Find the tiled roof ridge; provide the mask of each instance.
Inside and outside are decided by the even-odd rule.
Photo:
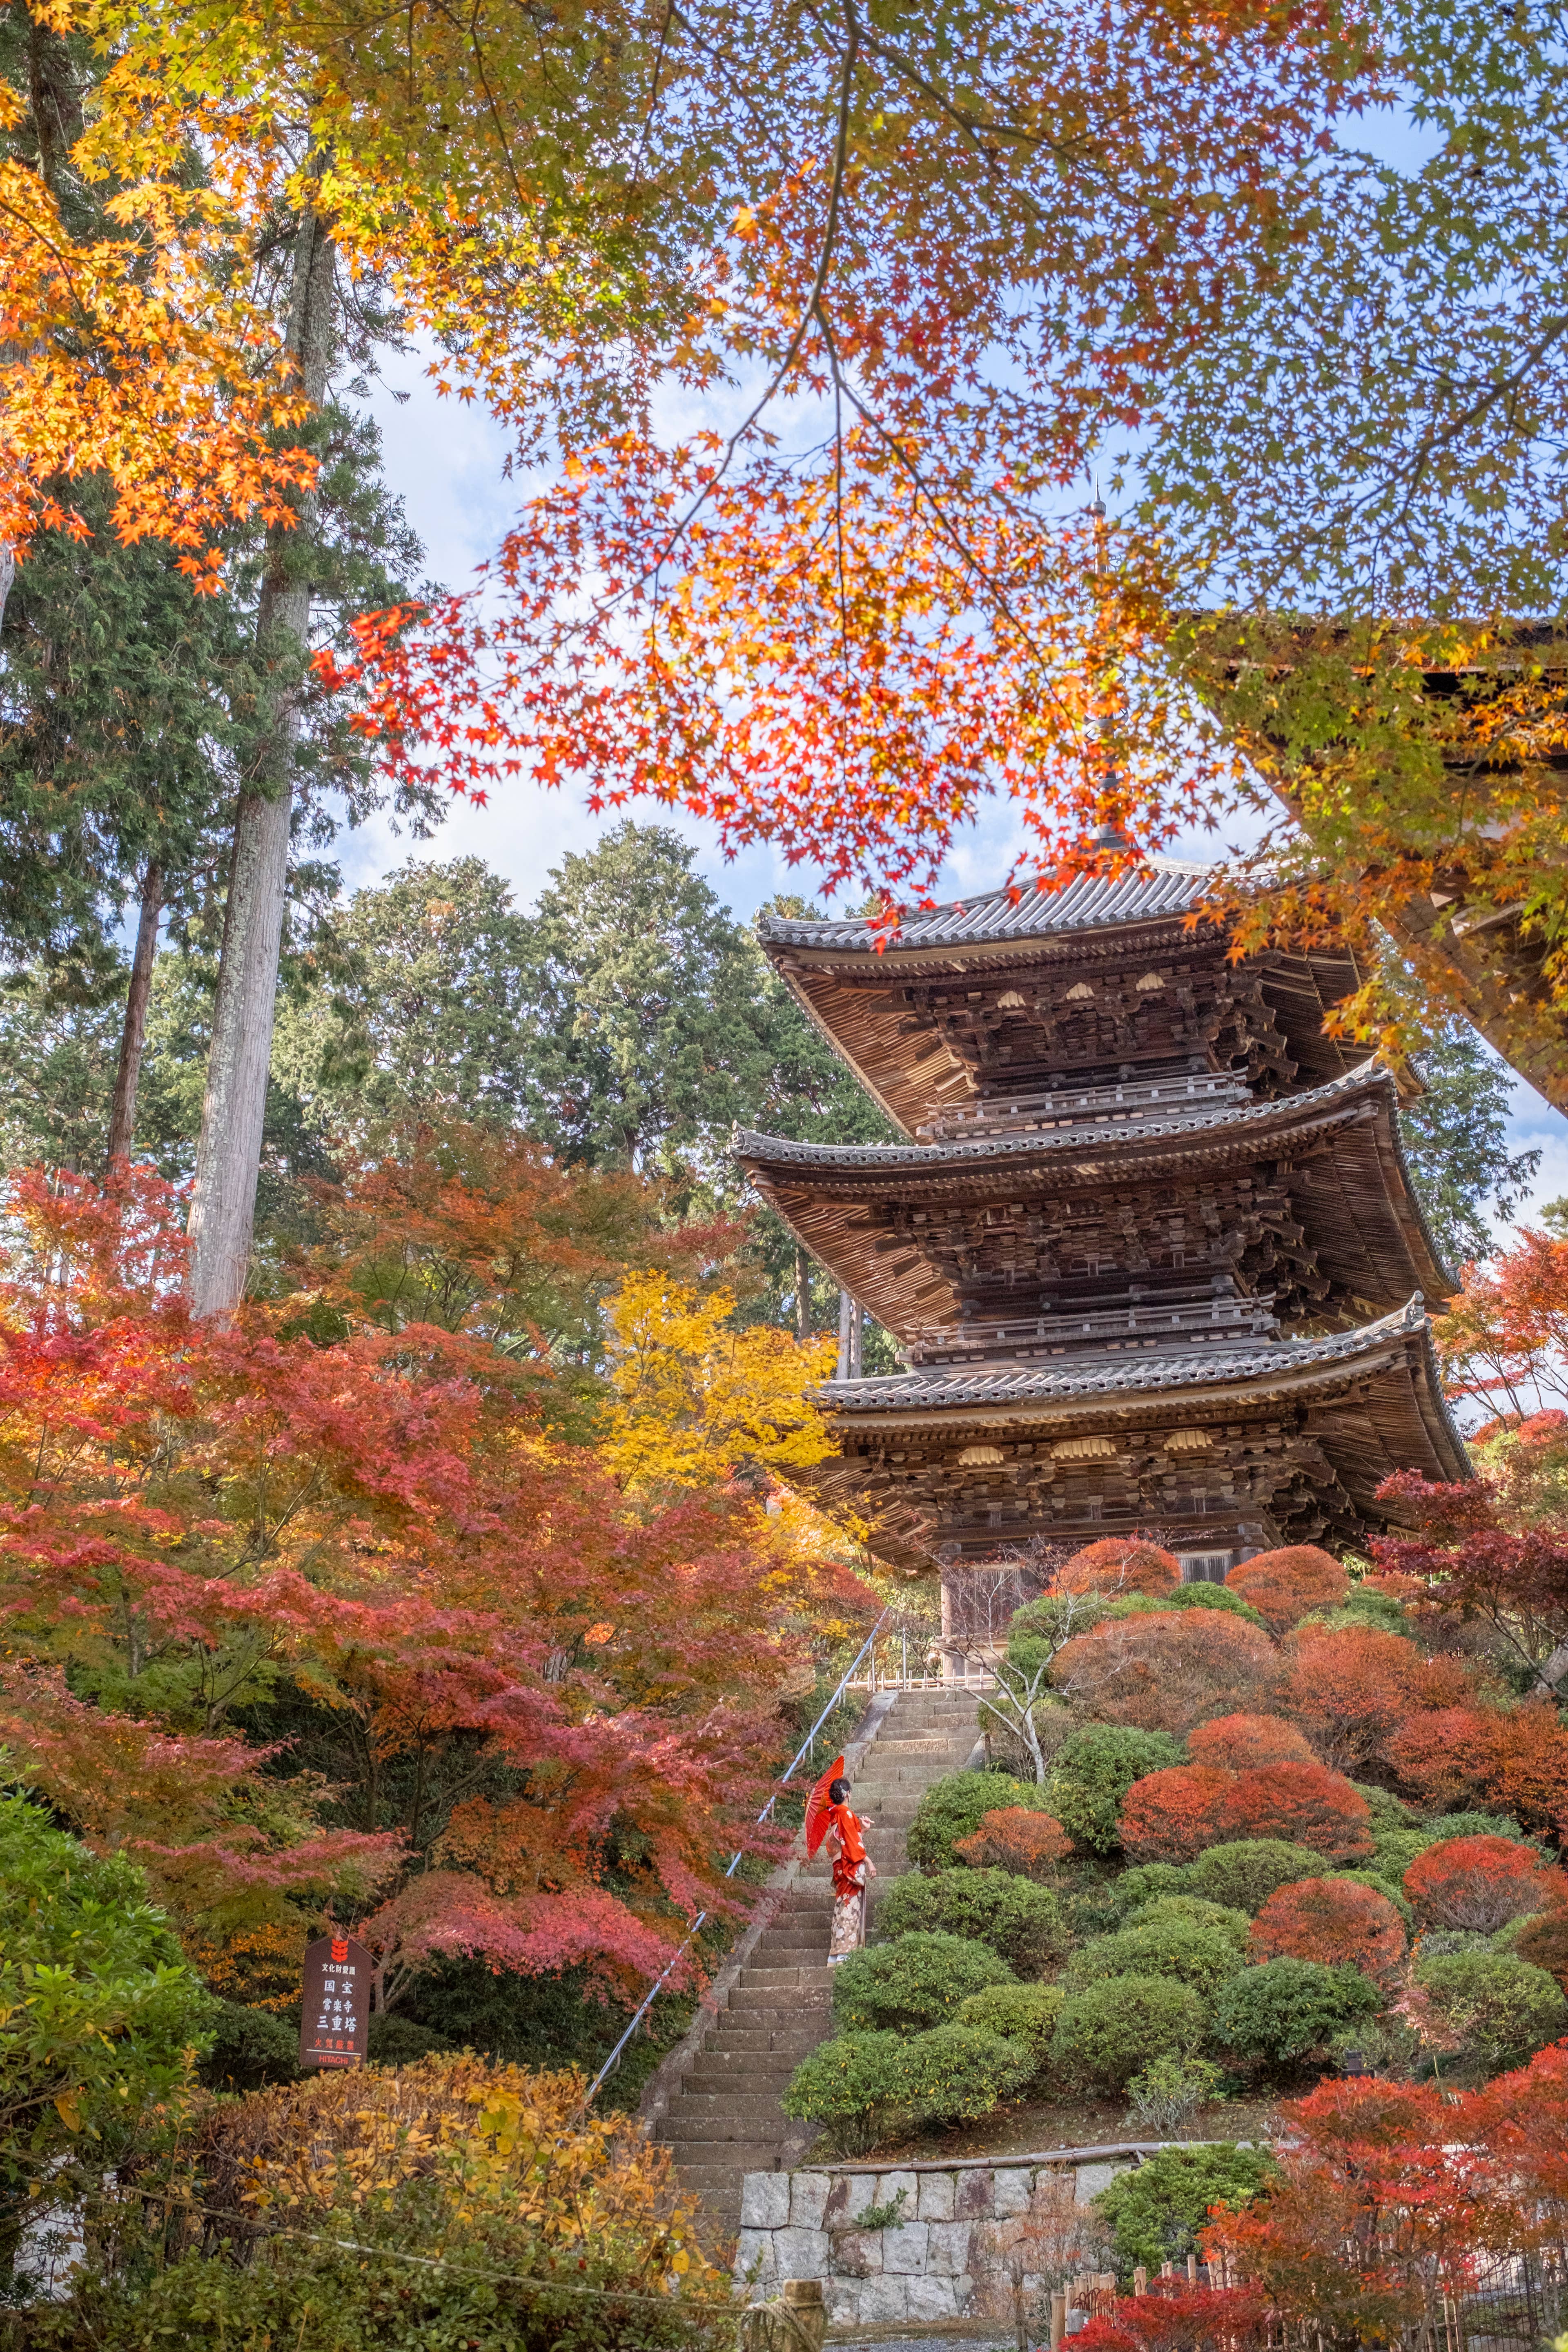
[[[925,909],[914,909],[891,940],[865,917],[810,919],[768,915],[759,919],[758,938],[766,944],[875,952],[879,939],[894,949],[979,943],[1106,926],[1189,910],[1200,896],[1190,885],[1216,872],[1214,861],[1154,856],[1118,876],[1081,875],[1055,891],[1034,883],[1018,885],[1016,899],[1007,887],[994,888]]]
[[[1373,1055],[1351,1071],[1315,1088],[1266,1101],[1207,1111],[1181,1118],[1114,1122],[1087,1118],[1043,1130],[1022,1128],[988,1137],[966,1138],[930,1144],[847,1145],[804,1142],[737,1127],[731,1135],[731,1156],[742,1160],[785,1160],[838,1168],[937,1167],[945,1162],[1009,1158],[1025,1153],[1083,1148],[1089,1142],[1179,1138],[1194,1139],[1262,1123],[1272,1118],[1331,1108],[1338,1097],[1385,1088],[1396,1098],[1398,1087],[1391,1072]]]
[[[1158,1357],[1130,1358],[1119,1365],[1099,1362],[1078,1369],[1033,1367],[971,1371],[932,1367],[895,1374],[823,1383],[818,1392],[824,1402],[837,1410],[905,1404],[994,1404],[1214,1383],[1343,1361],[1373,1351],[1390,1339],[1418,1332],[1431,1349],[1423,1294],[1417,1290],[1401,1308],[1350,1331],[1301,1339],[1280,1339],[1228,1349],[1189,1349]]]

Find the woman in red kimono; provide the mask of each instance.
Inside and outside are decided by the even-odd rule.
[[[865,1845],[863,1822],[848,1808],[849,1782],[841,1776],[834,1780],[828,1788],[827,1829],[832,1841],[831,1854],[834,1894],[828,1966],[834,1966],[865,1944],[868,1879],[877,1874]]]

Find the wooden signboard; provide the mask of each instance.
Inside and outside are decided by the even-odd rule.
[[[304,1954],[300,2063],[304,2069],[362,2064],[367,2054],[369,2013],[374,1963],[366,1947],[345,1936],[330,1935],[311,1942]]]

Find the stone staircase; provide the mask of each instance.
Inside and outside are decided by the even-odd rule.
[[[731,1984],[696,2057],[655,2126],[655,2137],[673,2147],[680,2186],[698,2196],[713,2228],[731,2232],[739,2227],[742,2176],[748,2171],[790,2169],[815,2135],[814,2127],[786,2119],[778,2102],[795,2067],[832,2030],[827,1953],[832,1879],[825,1853],[801,1869]],[[877,1730],[853,1779],[851,1804],[867,1822],[867,1846],[879,1875],[870,1887],[872,1917],[879,1891],[907,1866],[905,1835],[926,1787],[966,1764],[976,1742],[977,1693],[973,1690],[900,1692]]]

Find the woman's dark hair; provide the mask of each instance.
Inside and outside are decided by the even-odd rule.
[[[846,1802],[850,1793],[850,1782],[846,1779],[841,1777],[837,1779],[830,1784],[828,1791],[829,1801],[835,1804]]]

